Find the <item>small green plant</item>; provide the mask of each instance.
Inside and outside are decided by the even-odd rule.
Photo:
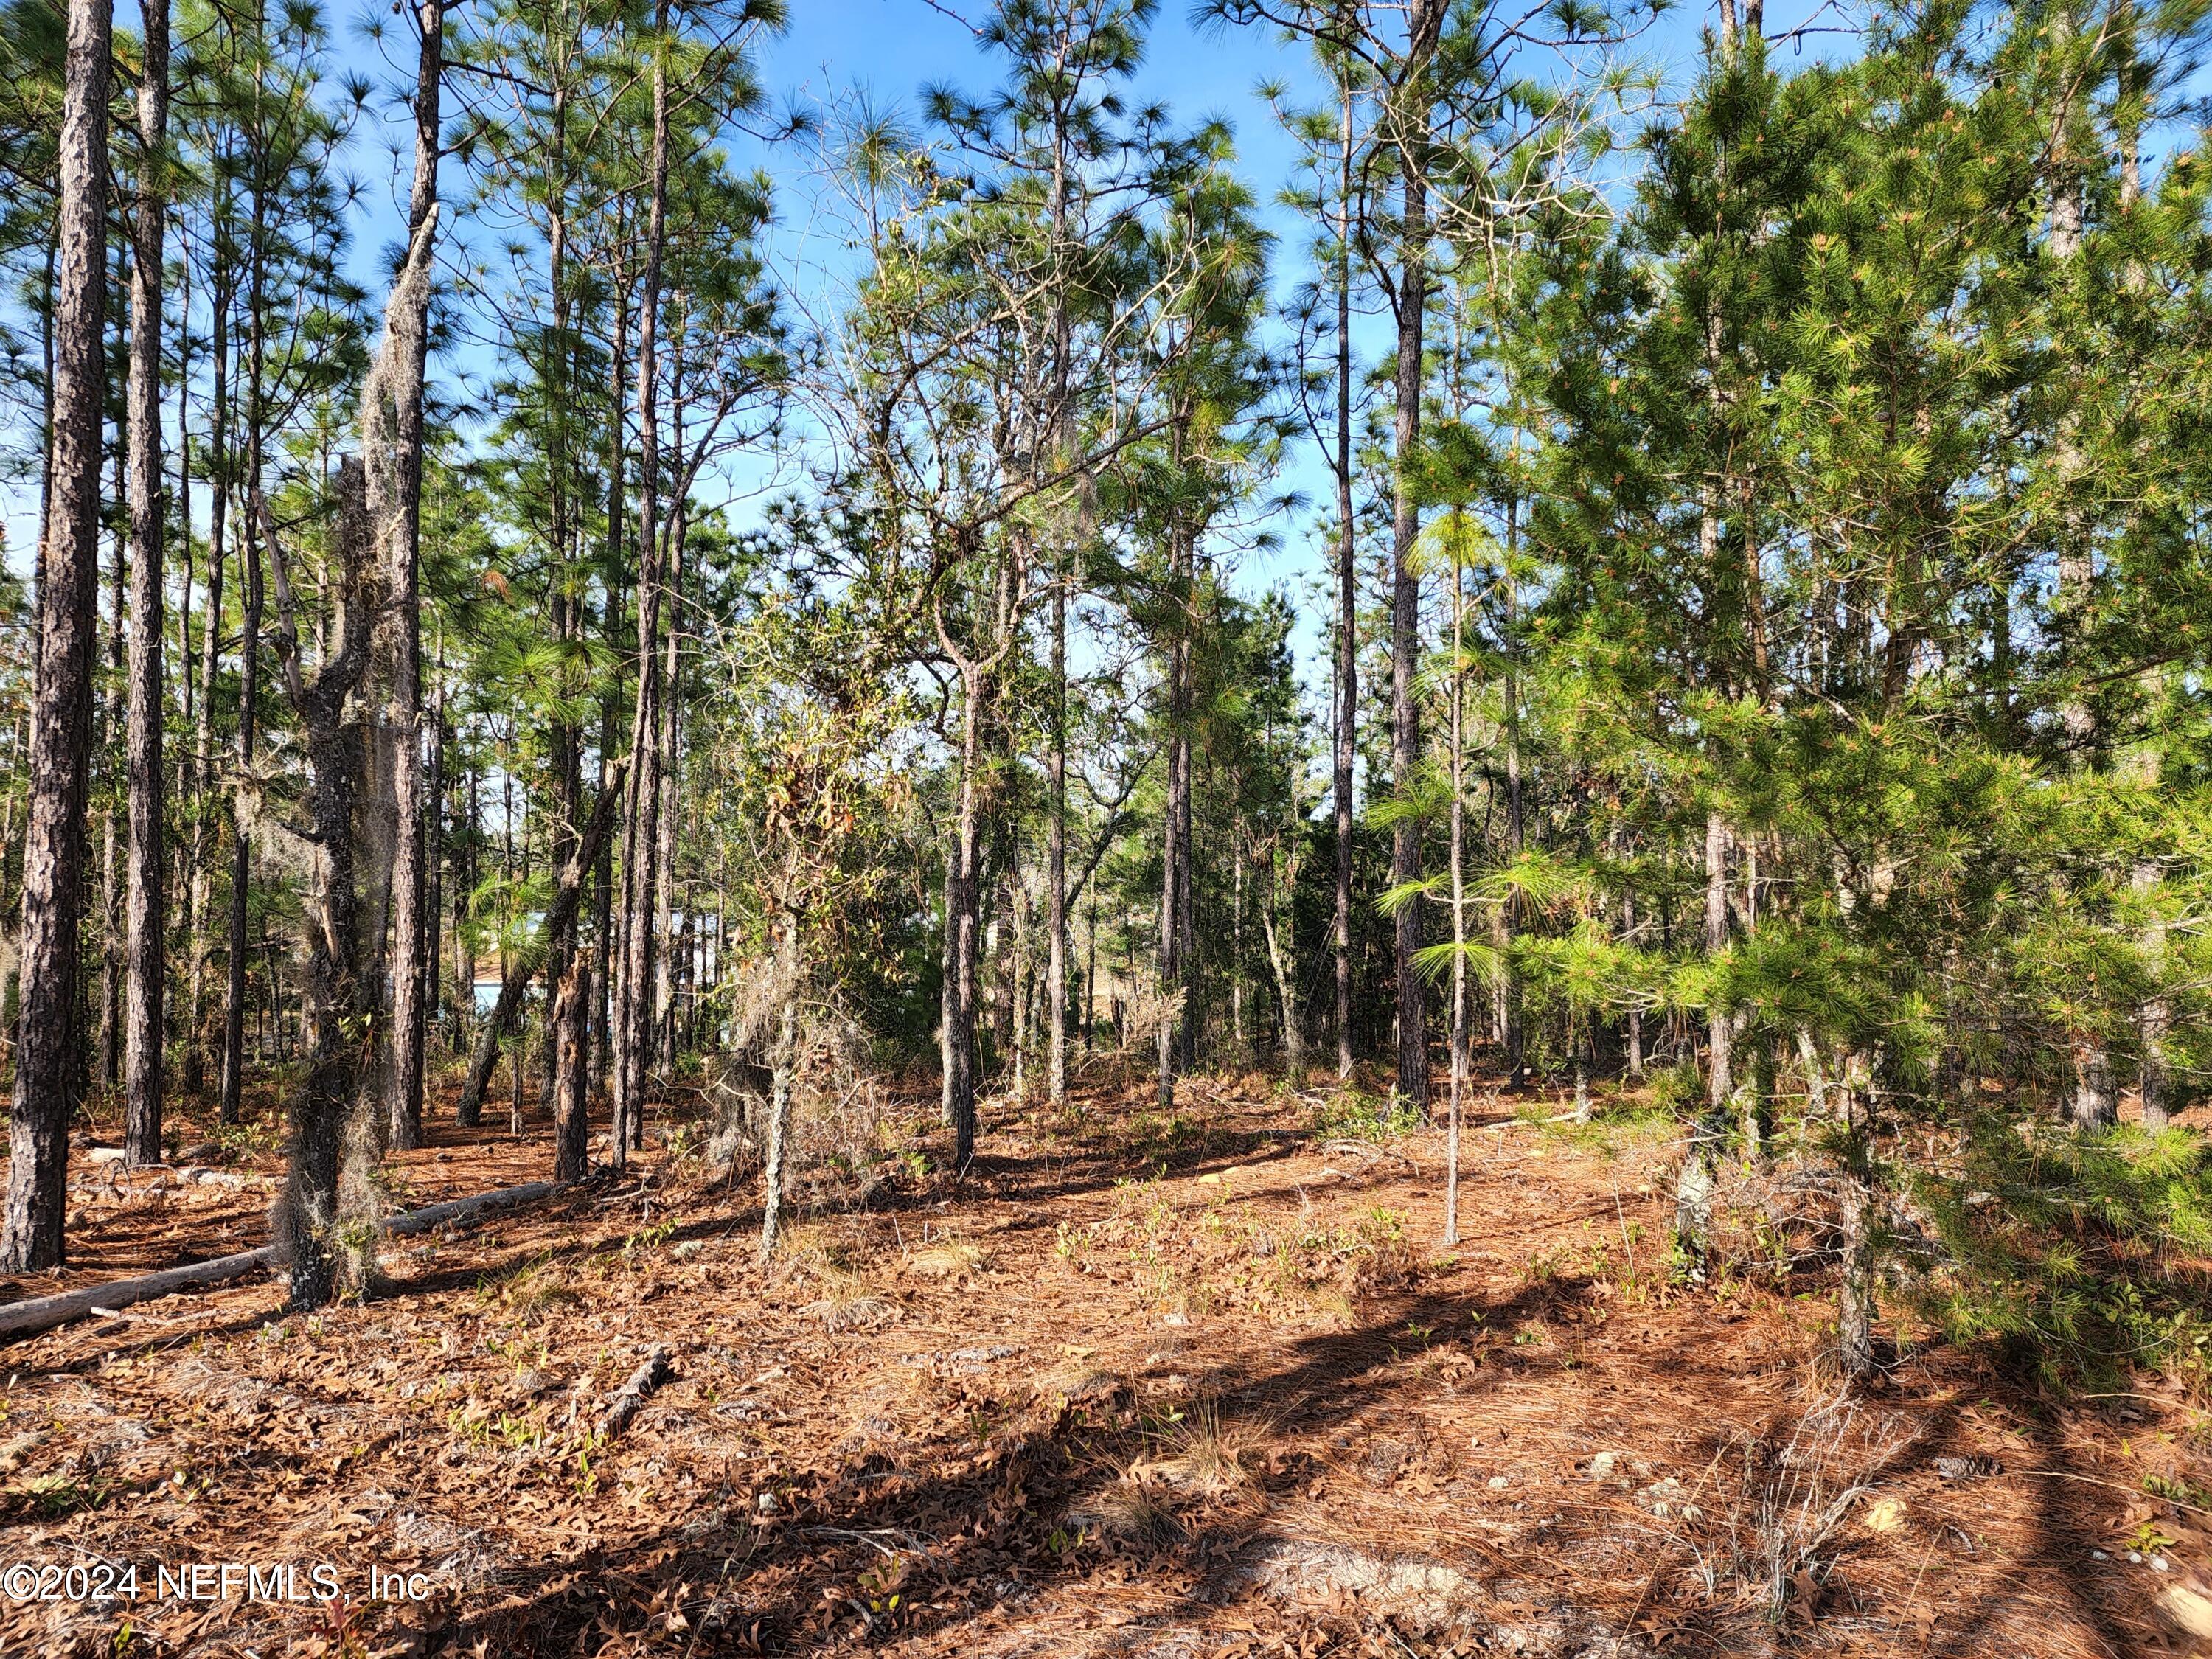
[[[2156,1554],[2172,1547],[2179,1542],[2179,1539],[2166,1533],[2154,1521],[2146,1521],[2140,1523],[2129,1540],[2129,1548],[2145,1555]]]
[[[1694,1060],[1687,1060],[1655,1071],[1650,1075],[1650,1099],[1655,1110],[1671,1115],[1693,1115],[1704,1104],[1705,1085]]]
[[[81,1481],[58,1474],[34,1476],[24,1482],[21,1490],[46,1515],[56,1516],[65,1516],[83,1510],[99,1509],[109,1494],[106,1486],[99,1481]]]
[[[1384,1099],[1352,1087],[1346,1087],[1326,1097],[1316,1110],[1313,1132],[1322,1139],[1351,1139],[1378,1143],[1393,1140],[1425,1127],[1425,1115],[1419,1108],[1394,1094]]]
[[[596,1430],[586,1433],[577,1445],[574,1453],[576,1473],[572,1486],[578,1496],[587,1498],[595,1494],[598,1484],[598,1475],[592,1466],[593,1455],[603,1448],[603,1437]]]
[[[2154,1474],[2144,1476],[2140,1485],[2146,1493],[2197,1509],[2212,1509],[2212,1494],[2180,1480],[2171,1479]]]
[[[1403,1241],[1405,1218],[1402,1213],[1378,1205],[1370,1209],[1361,1223],[1359,1231],[1362,1241],[1370,1245],[1395,1244]]]

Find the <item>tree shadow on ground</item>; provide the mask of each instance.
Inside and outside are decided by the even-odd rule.
[[[1079,1535],[1070,1515],[1095,1512],[1133,1464],[1160,1446],[1160,1425],[1126,1383],[1108,1397],[1011,1427],[981,1455],[954,1431],[891,1447],[854,1443],[836,1467],[806,1471],[777,1485],[787,1495],[764,1523],[742,1515],[662,1530],[611,1551],[585,1551],[545,1565],[542,1589],[465,1623],[457,1634],[514,1655],[569,1652],[587,1628],[644,1641],[652,1610],[680,1607],[703,1652],[751,1644],[768,1652],[799,1652],[854,1639],[981,1640],[982,1628],[1104,1573],[1145,1585],[1167,1624],[1217,1621],[1267,1599],[1240,1565],[1281,1537],[1273,1519],[1319,1472],[1310,1454],[1271,1458],[1249,1472],[1249,1491],[1228,1507],[1200,1505],[1151,1541]],[[1193,1367],[1188,1397],[1212,1401],[1224,1433],[1249,1428],[1271,1439],[1340,1434],[1387,1414],[1401,1392],[1424,1384],[1418,1369],[1396,1364],[1420,1343],[1436,1347],[1558,1319],[1585,1295],[1589,1281],[1562,1277],[1496,1296],[1422,1289],[1373,1298],[1360,1324],[1297,1338],[1279,1364],[1238,1353]],[[1618,1635],[1638,1622],[1680,1653],[1809,1652],[1822,1647],[1820,1596],[1803,1605],[1812,1620],[1772,1626],[1742,1608],[1683,1607],[1658,1590],[1668,1561],[1655,1557],[1639,1596],[1577,1603],[1552,1589],[1541,1562],[1479,1547],[1464,1566],[1479,1583],[1518,1601],[1549,1596],[1573,1628]],[[1710,1345],[1686,1340],[1665,1359],[1690,1386],[1718,1393],[1740,1373]],[[1960,1608],[1948,1607],[1939,1653],[1974,1652],[1999,1609]],[[1521,1358],[1480,1367],[1460,1382],[1461,1401],[1478,1403],[1545,1362]],[[1916,1458],[1950,1444],[1956,1419],[1942,1407],[1923,1416],[1912,1439]],[[1705,1445],[1716,1455],[1737,1432],[1727,1423],[1706,1424]],[[869,1589],[896,1581],[902,1600],[895,1612]],[[1836,1546],[1837,1589],[1849,1584],[1849,1549]],[[2117,1627],[2100,1616],[2096,1627],[2127,1652]]]

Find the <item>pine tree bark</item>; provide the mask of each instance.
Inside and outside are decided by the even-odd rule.
[[[652,129],[646,261],[639,311],[636,405],[640,428],[640,503],[638,536],[641,557],[637,592],[636,691],[630,747],[629,796],[624,842],[623,964],[614,1051],[617,1082],[614,1164],[622,1168],[633,1139],[641,1135],[651,970],[654,809],[658,798],[659,634],[664,579],[659,497],[658,326],[665,229],[670,111],[665,36],[669,0],[657,0],[652,76]]]
[[[20,1019],[10,1117],[10,1162],[4,1224],[0,1225],[0,1271],[20,1273],[59,1266],[64,1255],[66,1139],[78,1024],[78,947],[97,592],[107,154],[107,96],[112,15],[107,0],[70,0],[67,11],[64,104],[56,149],[59,184],[56,229],[49,493],[38,595],[39,614],[20,945]]]
[[[1712,1199],[1735,1090],[1733,1060],[1735,1015],[1716,1006],[1708,1015],[1709,1054],[1707,1103],[1692,1130],[1677,1187],[1675,1231],[1678,1247],[1700,1278],[1711,1230]],[[1704,857],[1705,873],[1703,945],[1709,957],[1716,957],[1727,946],[1729,915],[1727,858],[1730,837],[1725,818],[1715,809],[1706,815]]]
[[[1189,623],[1191,556],[1188,533],[1178,526],[1170,530],[1170,602],[1174,612],[1168,667],[1169,771],[1162,828],[1162,885],[1158,935],[1160,1024],[1157,1039],[1157,1097],[1162,1111],[1173,1109],[1177,1069],[1184,1060],[1182,1033],[1192,1017],[1184,952],[1185,888],[1189,879],[1185,830],[1190,780],[1189,715]],[[1171,1018],[1168,1007],[1180,991],[1181,1006]]]
[[[340,1160],[362,1101],[359,1031],[374,1012],[373,962],[383,941],[365,937],[359,894],[361,802],[368,765],[368,737],[358,695],[370,654],[371,621],[386,596],[374,561],[366,478],[361,460],[347,456],[338,469],[332,581],[338,610],[329,654],[312,683],[304,678],[283,552],[264,500],[254,491],[254,518],[271,562],[280,603],[277,646],[292,702],[298,714],[312,776],[306,802],[313,872],[307,888],[306,1065],[289,1110],[290,1152],[287,1177],[271,1215],[276,1245],[289,1275],[289,1306],[298,1310],[325,1305],[340,1291],[349,1264],[349,1232],[342,1210]]]
[[[618,889],[614,843],[610,840],[594,878],[594,930],[602,951],[602,969],[593,993],[596,1003],[591,1066],[595,1088],[605,1087],[612,1097],[615,1121],[623,1122],[627,1107],[619,1066],[615,1066],[616,1031],[621,1021],[621,978],[628,959],[622,928],[628,907],[617,898],[626,890],[627,869]],[[626,465],[623,421],[612,417],[608,421],[605,518],[605,568],[610,574],[604,617],[605,642],[611,654],[621,654],[620,621],[625,609],[622,582]],[[614,308],[609,352],[609,409],[619,411],[626,399],[629,301],[625,281],[614,282]],[[611,686],[601,700],[600,757],[603,775],[618,738],[617,692]]]
[[[946,1106],[955,1139],[955,1169],[964,1171],[972,1159],[976,1130],[976,1026],[979,998],[981,822],[981,705],[986,692],[985,677],[976,664],[963,663],[963,701],[960,776],[953,869],[947,899],[951,961],[945,1019],[944,1058]]]
[[[579,943],[572,948],[559,977],[549,1018],[554,1050],[556,1150],[555,1179],[564,1182],[583,1179],[589,1172],[588,1125],[588,1058],[591,967],[591,951]]]
[[[402,349],[393,356],[392,450],[392,495],[387,520],[377,526],[394,613],[389,713],[392,748],[390,782],[396,832],[392,875],[388,1106],[391,1143],[404,1150],[422,1143],[427,1012],[424,955],[426,878],[422,826],[421,639],[419,566],[424,387],[430,283],[402,284],[408,315],[388,314],[387,326]],[[416,137],[408,216],[410,250],[419,242],[425,262],[435,234],[441,94],[444,0],[416,0],[420,41],[414,105]]]
[[[102,792],[100,928],[102,967],[99,987],[100,1022],[97,1050],[100,1091],[110,1096],[120,1090],[123,1069],[123,1008],[125,974],[123,878],[120,854],[121,814],[126,810],[127,780],[117,775]],[[108,671],[97,739],[101,752],[114,758],[125,750],[129,549],[130,527],[126,513],[113,538],[107,646]],[[123,441],[113,449],[112,500],[128,502],[128,416]],[[131,285],[131,267],[135,262],[118,252],[117,289],[127,292]]]
[[[1341,81],[1339,192],[1340,220],[1334,263],[1336,308],[1336,418],[1334,465],[1339,532],[1337,556],[1337,611],[1334,644],[1336,707],[1332,749],[1336,855],[1334,918],[1334,1017],[1339,1078],[1349,1077],[1353,1065],[1352,920],[1354,816],[1353,784],[1358,705],[1357,685],[1356,534],[1352,459],[1351,246],[1352,243],[1352,104],[1349,80]]]
[[[1052,726],[1048,758],[1047,896],[1048,937],[1045,994],[1048,1100],[1055,1109],[1065,1107],[1067,1098],[1066,1051],[1068,1004],[1068,930],[1066,860],[1066,796],[1067,684],[1066,623],[1068,573],[1064,568],[1054,572],[1051,645]]]
[[[187,924],[188,1000],[183,1052],[185,1091],[198,1101],[204,1091],[209,1018],[206,984],[210,945],[208,928],[211,874],[218,841],[213,718],[214,692],[219,666],[230,491],[229,414],[231,272],[221,234],[213,238],[210,304],[211,405],[208,459],[210,483],[209,569],[204,601],[193,746],[194,802],[189,840],[191,875]],[[219,186],[215,219],[218,228],[228,216],[228,191]]]
[[[132,1164],[156,1164],[161,1156],[166,940],[163,720],[164,507],[161,397],[163,261],[167,185],[167,149],[169,41],[169,0],[142,0],[143,64],[137,102],[141,161],[133,230],[134,248],[129,383],[131,626],[128,650],[127,729],[129,830],[125,959],[125,1160]]]
[[[233,854],[228,936],[227,987],[220,1115],[222,1123],[240,1121],[245,1059],[247,948],[252,848],[247,830],[246,792],[252,765],[259,690],[260,635],[265,599],[258,526],[248,523],[241,540],[243,617],[239,671],[240,711],[235,750],[239,778],[233,793]],[[258,491],[263,465],[267,189],[258,174],[254,181],[246,285],[246,428],[244,468],[246,490]]]
[[[675,1060],[675,1006],[678,961],[676,945],[676,900],[674,880],[680,777],[677,761],[680,714],[680,629],[672,615],[664,640],[660,708],[655,738],[652,893],[654,940],[653,1021],[649,1045],[650,1063],[666,1072]],[[681,502],[674,504],[669,541],[666,586],[672,609],[679,611],[683,602],[687,524]]]

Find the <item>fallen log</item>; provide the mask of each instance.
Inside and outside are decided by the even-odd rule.
[[[166,1296],[181,1290],[241,1277],[274,1261],[275,1247],[266,1246],[133,1279],[0,1306],[0,1336],[13,1336],[41,1331],[100,1310],[118,1310],[135,1303]]]
[[[31,1334],[94,1314],[115,1314],[135,1304],[167,1296],[179,1291],[245,1277],[257,1269],[277,1266],[276,1249],[271,1245],[141,1276],[0,1306],[0,1340]],[[532,1203],[559,1190],[556,1183],[537,1182],[428,1206],[387,1218],[382,1230],[392,1237],[412,1234],[483,1212]]]

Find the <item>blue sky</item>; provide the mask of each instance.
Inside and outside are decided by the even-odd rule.
[[[922,88],[940,82],[977,94],[991,88],[1000,68],[978,45],[966,21],[983,15],[988,0],[793,0],[787,32],[765,43],[759,55],[763,80],[778,100],[823,101],[861,90],[876,104],[915,111]],[[1305,227],[1272,203],[1295,168],[1297,150],[1256,89],[1263,79],[1301,84],[1307,63],[1303,51],[1256,31],[1194,27],[1181,0],[1167,0],[1159,11],[1133,96],[1168,105],[1181,125],[1218,117],[1235,131],[1242,168],[1279,237],[1277,281],[1285,297],[1305,276]],[[364,287],[380,295],[385,250],[397,241],[412,128],[386,97],[358,130],[349,169],[363,181],[362,217],[356,228],[355,255]],[[404,31],[380,5],[362,13],[345,3],[334,7],[334,66],[396,87],[411,70],[411,50]],[[1246,562],[1238,583],[1249,591],[1299,580],[1321,566],[1310,542],[1311,513],[1303,513],[1273,526],[1281,550]],[[1680,86],[1692,64],[1706,13],[1680,9],[1660,20],[1635,48]],[[9,563],[25,568],[35,538],[35,486],[2,485]],[[1329,486],[1315,455],[1293,454],[1285,483],[1317,499]],[[738,139],[745,160],[788,177],[801,167],[801,156]],[[435,376],[466,382],[485,364],[477,352],[465,349],[433,368]],[[1796,0],[1768,15],[1770,31],[1790,27],[1812,9],[1812,0]],[[373,16],[391,23],[383,40],[368,39],[363,25]],[[448,168],[447,198],[459,200],[465,183]],[[118,7],[120,26],[135,26],[134,5]],[[734,512],[740,523],[758,507],[740,501]],[[1836,36],[1814,42],[1832,50]],[[1388,343],[1370,334],[1378,353]]]

